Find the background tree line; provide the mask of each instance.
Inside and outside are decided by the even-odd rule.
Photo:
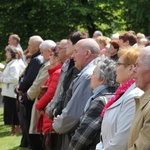
[[[63,38],[67,38],[68,34],[73,31],[78,30],[83,30],[88,32],[91,37],[95,30],[101,30],[105,35],[109,36],[113,33],[120,31],[129,30],[133,30],[136,32],[141,32],[149,36],[150,30],[150,25],[149,27],[150,19],[149,15],[150,11],[150,0],[88,0],[33,0],[6,0],[4,1],[0,0],[0,50],[1,54],[0,57],[0,61],[5,58],[4,53],[4,49],[7,44],[8,38],[10,34],[14,33],[18,34],[21,38],[21,44],[24,50],[26,49],[28,40],[30,36],[35,35],[40,35],[44,39],[53,39],[54,41],[58,41]]]

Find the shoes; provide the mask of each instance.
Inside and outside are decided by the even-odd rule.
[[[15,126],[15,135],[20,135],[22,132],[21,128],[19,127],[21,126]]]
[[[20,135],[22,132],[21,128],[19,127],[21,126],[12,126],[12,128],[10,132],[10,133],[7,134],[12,136],[16,135]]]
[[[11,131],[7,134],[12,136],[15,135],[15,126],[12,126]]]
[[[12,131],[8,133],[8,136],[14,136],[15,134],[15,132],[12,132]]]

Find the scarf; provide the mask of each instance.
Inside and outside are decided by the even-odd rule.
[[[108,87],[108,85],[101,85],[99,86],[93,90],[93,94],[88,100],[85,106],[84,111],[85,113],[90,106],[91,102],[93,99],[93,98],[97,97],[95,96],[97,95],[102,91]]]
[[[123,93],[125,93],[128,88],[134,83],[134,79],[130,79],[132,80],[129,80],[126,82],[122,84],[120,84],[120,85],[117,89],[114,95],[114,97],[113,95],[105,106],[101,114],[102,118],[103,117],[105,112],[114,102],[118,100]]]

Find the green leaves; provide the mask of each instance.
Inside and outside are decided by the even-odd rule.
[[[96,29],[100,30],[107,36],[111,36],[111,34],[122,30],[126,30],[131,29],[136,31],[140,31],[145,33],[149,33],[150,29],[148,25],[150,21],[149,15],[150,9],[150,1],[148,0],[115,0],[72,0],[74,1],[66,0],[23,0],[21,1],[15,0],[12,2],[11,0],[4,1],[0,6],[0,35],[1,43],[0,48],[3,49],[7,44],[8,36],[12,33],[20,34],[19,35],[21,38],[21,44],[25,50],[27,46],[28,40],[31,35],[37,34],[43,37],[43,39],[52,39],[55,41],[60,41],[58,40],[68,37],[69,33],[80,29],[87,30],[91,36]]]

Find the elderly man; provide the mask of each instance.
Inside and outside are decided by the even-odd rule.
[[[103,36],[103,33],[100,31],[98,30],[94,32],[93,35],[94,40],[95,39],[100,36]]]
[[[50,67],[50,55],[52,54],[52,50],[56,45],[56,43],[54,41],[50,40],[46,40],[42,42],[39,47],[40,49],[41,54],[44,58],[45,62],[44,63],[41,67],[32,85],[28,90],[27,92],[27,96],[29,100],[34,101],[34,103],[32,109],[30,125],[29,132],[30,139],[34,142],[32,148],[33,149],[43,150],[42,149],[42,143],[43,145],[42,136],[38,133],[37,132],[36,127],[38,118],[39,116],[39,111],[36,110],[35,105],[35,104],[38,100],[36,99],[38,96],[40,92],[40,88],[45,82],[48,76],[48,70]],[[34,145],[34,148],[33,147]]]
[[[39,36],[35,35],[37,36],[34,36],[30,37],[28,44],[28,46],[29,52],[33,54],[31,60],[26,69],[24,73],[23,77],[20,82],[19,84],[19,88],[15,91],[22,92],[24,96],[23,97],[23,101],[25,108],[25,112],[23,117],[22,115],[22,119],[24,116],[24,124],[23,122],[24,129],[22,129],[22,134],[21,147],[27,147],[30,143],[32,148],[32,140],[29,140],[29,136],[28,132],[30,124],[31,114],[31,113],[33,102],[28,100],[26,92],[30,88],[38,73],[40,68],[44,62],[43,56],[40,55],[39,45],[43,42],[43,39]],[[21,112],[23,108],[21,108],[20,110]]]
[[[137,60],[135,69],[134,67],[135,77],[135,81],[137,86],[145,92],[138,100],[137,98],[135,99],[136,105],[136,113],[130,129],[130,133],[128,145],[128,150],[150,150],[150,46],[149,46],[142,49],[138,59]]]
[[[74,52],[74,46],[79,40],[87,38],[87,33],[85,32],[77,31],[72,33],[71,33],[68,38],[68,41],[66,55],[70,58],[67,61],[69,62],[69,66],[66,74],[64,79],[63,86],[63,92],[62,92],[60,97],[59,98],[57,105],[55,107],[53,112],[54,116],[55,117],[60,114],[61,114],[63,108],[66,106],[67,102],[66,100],[65,102],[66,92],[68,89],[70,85],[73,80],[77,75],[80,71],[73,65],[75,65],[74,63],[74,59],[73,61],[72,55]]]
[[[92,90],[90,87],[90,76],[95,68],[95,64],[94,66],[93,61],[96,57],[98,57],[100,51],[97,42],[93,39],[87,38],[89,39],[84,39],[80,40],[76,43],[74,52],[73,57],[75,63],[75,67],[82,72],[78,73],[78,77],[74,79],[69,88],[66,94],[67,94],[67,98],[69,102],[67,103],[66,107],[62,110],[62,114],[59,116],[57,118],[54,122],[53,127],[55,131],[61,134],[65,134],[62,143],[62,149],[66,150],[68,147],[70,140],[71,133],[75,133],[74,132],[79,122],[79,120],[82,114],[86,103],[88,99],[92,94]]]
[[[60,95],[63,91],[63,84],[64,78],[67,72],[69,65],[66,61],[69,57],[66,54],[67,48],[66,50],[67,44],[67,39],[62,39],[58,45],[57,51],[59,59],[60,59],[63,64],[61,71],[61,73],[57,87],[55,94],[53,98],[49,104],[47,106],[46,111],[47,115],[51,118],[53,118],[53,111]]]
[[[11,34],[8,39],[8,44],[11,45],[15,46],[15,47],[19,48],[19,49],[21,52],[23,61],[25,62],[25,58],[22,47],[21,47],[20,43],[20,39],[19,35],[15,34]]]

